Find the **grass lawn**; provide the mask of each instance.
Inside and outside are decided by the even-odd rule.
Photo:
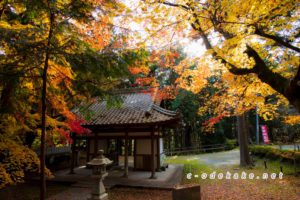
[[[285,199],[300,199],[300,178],[293,175],[294,170],[292,165],[285,163],[279,163],[275,161],[267,161],[268,169],[264,169],[264,161],[258,158],[254,158],[256,162],[256,166],[251,169],[247,168],[240,168],[237,166],[215,168],[204,164],[199,161],[199,159],[186,159],[191,156],[175,156],[167,158],[164,162],[171,163],[184,164],[184,171],[182,180],[182,184],[193,184],[198,183],[201,187],[201,195],[205,200],[222,199],[270,199],[274,200]],[[201,179],[201,174],[206,173],[208,175],[216,171],[216,174],[223,173],[223,179],[209,179],[209,177],[205,179]],[[270,177],[264,181],[262,178],[263,173],[268,173],[269,177],[271,173],[276,173],[277,177],[273,181]],[[280,166],[283,166],[283,178],[279,180],[278,175],[280,171]],[[242,172],[244,172],[248,175],[246,179],[241,179]],[[227,172],[231,173],[231,179],[226,179],[225,176]],[[233,179],[233,173],[238,173],[239,177],[238,179]],[[250,173],[254,173],[254,179],[249,179],[248,176]],[[190,180],[185,176],[189,173],[193,174]],[[200,177],[194,177],[194,175],[198,175]],[[258,175],[261,178],[256,179]]]
[[[19,184],[15,186],[8,186],[3,189],[0,190],[0,199],[3,200],[39,200],[40,190],[40,185],[39,181],[32,181],[20,184]],[[66,184],[60,184],[54,183],[56,184],[49,182],[51,183],[47,183],[47,187],[46,198],[70,188],[70,186]]]

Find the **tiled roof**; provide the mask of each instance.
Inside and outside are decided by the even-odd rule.
[[[155,93],[151,95],[149,90],[133,89],[126,89],[115,91],[114,93],[123,97],[124,101],[121,107],[106,107],[106,101],[92,103],[91,105],[86,108],[94,113],[92,119],[88,121],[88,123],[82,125],[98,125],[102,126],[109,125],[121,125],[157,123],[161,123],[170,121],[178,119],[178,116],[176,112],[164,109],[157,105],[154,101]]]

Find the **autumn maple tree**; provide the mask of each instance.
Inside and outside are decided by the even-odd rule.
[[[300,87],[299,82],[300,78],[299,61],[299,4],[295,1],[245,1],[217,0],[195,1],[191,0],[169,1],[146,0],[144,1],[133,1],[131,6],[135,8],[132,21],[139,23],[144,32],[132,34],[139,40],[136,44],[158,51],[164,51],[166,55],[171,53],[168,47],[184,38],[200,40],[207,50],[199,53],[199,57],[185,59],[175,67],[170,63],[166,62],[169,67],[175,70],[180,75],[176,82],[179,86],[198,94],[208,83],[207,79],[212,76],[218,76],[221,81],[215,82],[214,87],[219,88],[219,92],[209,97],[206,105],[201,107],[198,114],[203,115],[211,108],[215,116],[202,125],[211,127],[223,117],[229,116],[228,112],[236,116],[241,125],[239,130],[245,130],[244,113],[257,106],[259,114],[266,119],[270,120],[278,114],[278,109],[287,108],[291,103],[299,113],[300,105]],[[287,116],[287,122],[299,123],[299,116]],[[242,134],[243,138],[243,143],[247,143],[246,134]],[[249,154],[246,147],[245,155]],[[127,22],[130,28],[131,22]],[[191,64],[196,67],[190,68]]]
[[[199,115],[212,112],[216,116],[208,121],[207,125],[214,124],[233,110],[235,115],[240,116],[245,112],[257,106],[261,116],[271,119],[278,107],[292,105],[300,112],[299,31],[299,3],[293,0],[249,1],[213,0],[196,1],[190,0],[180,0],[176,1],[158,0],[129,1],[125,5],[122,1],[94,0],[43,0],[21,1],[5,0],[0,2],[0,160],[0,173],[1,187],[7,184],[21,182],[26,171],[37,171],[41,165],[42,187],[41,197],[44,198],[45,186],[45,174],[49,172],[44,166],[44,146],[71,143],[70,132],[80,134],[87,131],[80,126],[80,119],[72,113],[71,109],[83,102],[95,101],[94,97],[106,98],[111,88],[118,84],[128,71],[139,76],[134,83],[140,86],[148,85],[157,86],[162,83],[154,77],[161,72],[155,73],[147,67],[153,64],[178,75],[174,85],[163,84],[162,98],[173,98],[179,86],[195,93],[200,93],[209,83],[206,79],[217,75],[219,80],[212,86],[220,90],[208,98],[207,104],[199,108]],[[177,63],[180,54],[169,45],[183,38],[200,39],[207,50],[198,57],[182,59]],[[41,147],[41,164],[36,154],[30,149],[31,145]],[[299,116],[286,118],[289,123],[299,123]],[[36,135],[25,147],[23,139],[31,135]],[[130,31],[134,23],[138,24],[142,31]],[[276,97],[274,101],[268,101],[270,96]]]
[[[121,3],[110,1],[103,1],[93,0],[87,1],[75,0],[65,1],[61,0],[29,1],[18,2],[9,0],[0,2],[0,48],[1,66],[0,71],[1,81],[0,86],[1,90],[0,109],[1,124],[0,126],[1,138],[0,142],[1,162],[0,170],[1,186],[22,181],[25,172],[36,171],[41,167],[41,199],[45,198],[45,174],[49,172],[45,167],[44,153],[45,146],[66,144],[72,142],[70,136],[71,132],[79,134],[89,131],[80,126],[81,120],[71,110],[75,106],[80,108],[80,103],[94,101],[95,95],[99,99],[108,97],[110,89],[116,85],[128,72],[128,65],[133,66],[140,56],[131,49],[126,50],[125,46],[126,42],[125,34],[114,33],[110,18],[127,11],[125,6]],[[30,149],[31,145],[40,146],[40,165],[36,153]],[[32,140],[24,146],[22,140],[29,135],[34,135]],[[19,152],[20,156],[11,157]],[[17,161],[16,168],[11,167]]]
[[[155,48],[160,45],[163,45],[185,37],[198,38],[202,41],[207,50],[198,63],[201,67],[202,72],[206,67],[221,66],[225,70],[235,75],[244,76],[261,81],[270,91],[277,92],[285,97],[299,111],[300,107],[299,64],[299,23],[297,23],[299,14],[299,4],[295,1],[242,1],[220,0],[195,1],[191,0],[173,1],[167,1],[148,0],[136,2],[132,4],[138,14],[135,18],[135,21],[142,24],[146,33],[141,34],[141,44]]]

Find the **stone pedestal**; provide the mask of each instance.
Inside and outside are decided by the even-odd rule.
[[[97,179],[97,184],[93,187],[91,195],[91,197],[87,199],[90,200],[108,200],[108,194],[107,194],[103,183],[104,177],[106,177],[108,174],[107,173],[101,176],[102,177],[96,176],[92,177]]]

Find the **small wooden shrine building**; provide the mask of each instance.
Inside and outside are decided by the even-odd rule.
[[[77,143],[85,139],[86,143],[86,162],[89,162],[92,158],[96,157],[99,149],[103,149],[106,156],[113,160],[117,165],[118,161],[119,151],[116,144],[121,141],[124,141],[124,177],[128,177],[128,154],[129,142],[134,141],[133,154],[134,169],[151,171],[151,177],[155,178],[155,170],[159,170],[161,166],[161,155],[163,151],[163,130],[167,128],[174,128],[178,127],[181,121],[181,116],[177,113],[163,108],[155,101],[158,92],[156,88],[133,88],[129,89],[124,89],[113,92],[123,98],[123,102],[121,107],[107,107],[107,101],[91,103],[86,109],[94,113],[91,119],[86,124],[82,124],[84,127],[89,129],[93,132],[85,134],[73,136],[71,173],[73,172],[75,161],[76,142]]]

